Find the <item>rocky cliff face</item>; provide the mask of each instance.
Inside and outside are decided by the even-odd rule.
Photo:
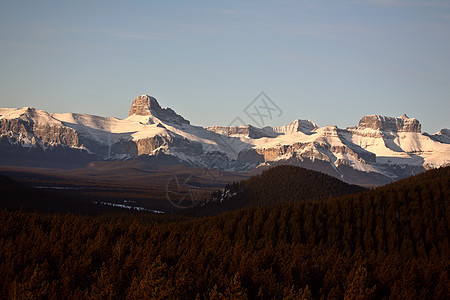
[[[310,134],[319,127],[316,124],[310,120],[302,120],[298,119],[285,126],[273,127],[267,126],[263,128],[258,128],[251,125],[231,126],[219,126],[205,127],[209,130],[217,133],[222,135],[238,137],[247,137],[257,139],[264,137],[274,138],[279,135],[286,134],[291,134],[297,132],[302,132],[306,134]]]
[[[206,127],[206,129],[224,136],[231,137],[246,137],[254,139],[258,139],[264,137],[270,137],[272,138],[277,136],[277,134],[271,130],[266,130],[266,128],[261,129],[250,125],[242,125],[240,126],[218,126]]]
[[[82,146],[77,132],[71,128],[67,127],[53,119],[48,113],[37,110],[33,108],[24,108],[17,111],[17,118],[8,119],[4,118],[0,118],[0,135],[9,139],[13,143],[18,143],[26,147],[27,145],[29,147],[38,145],[45,148],[55,146],[64,146],[72,148],[79,148]]]
[[[149,116],[153,116],[165,122],[179,124],[189,124],[190,122],[179,115],[174,111],[170,108],[161,108],[161,107],[155,98],[147,95],[142,95],[135,98],[130,109],[129,116],[136,115]]]
[[[310,120],[302,120],[298,119],[285,126],[277,127],[272,127],[274,132],[286,134],[297,132],[302,132],[306,134],[310,133],[319,127],[316,124]]]
[[[445,143],[450,144],[450,130],[445,128],[443,129],[442,129],[437,133],[433,135],[430,136],[433,140],[438,141],[442,143]]]
[[[405,114],[398,118],[392,117],[388,117],[377,115],[367,115],[362,118],[359,123],[358,129],[363,129],[368,128],[376,130],[384,131],[401,132],[421,132],[421,123],[416,119],[407,117]]]

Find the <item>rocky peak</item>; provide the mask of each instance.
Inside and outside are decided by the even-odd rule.
[[[130,109],[129,116],[134,115],[152,115],[152,111],[154,112],[158,112],[162,110],[161,106],[159,104],[155,98],[147,95],[142,95],[135,98]]]
[[[450,130],[445,128],[443,129],[442,129],[437,133],[433,135],[429,135],[433,140],[438,141],[442,143],[450,144]]]
[[[178,124],[189,124],[189,121],[185,119],[170,108],[161,108],[158,102],[155,98],[148,95],[142,95],[135,98],[130,109],[129,116],[136,115],[149,116],[153,116],[161,120],[161,121]]]
[[[445,129],[441,129],[438,133],[440,135],[444,135],[448,137],[450,137],[450,129],[443,128]]]
[[[242,125],[240,126],[218,126],[206,127],[207,130],[223,135],[235,137],[243,136],[248,137],[254,139],[258,139],[264,137],[275,137],[277,133],[269,132],[265,128],[261,129],[250,125]]]
[[[273,127],[273,131],[280,133],[288,134],[292,133],[299,132],[299,131],[307,134],[318,128],[318,127],[313,121],[309,120],[303,120],[297,119],[285,126],[277,127]]]
[[[421,125],[419,121],[414,118],[410,118],[405,114],[400,117],[389,117],[377,115],[367,115],[362,118],[359,122],[358,129],[364,129],[368,128],[376,130],[384,131],[401,132],[421,132]]]

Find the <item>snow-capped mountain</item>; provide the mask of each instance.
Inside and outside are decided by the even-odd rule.
[[[325,172],[352,183],[367,184],[378,184],[385,183],[417,173],[427,169],[450,164],[450,136],[447,128],[433,135],[422,134],[420,121],[404,115],[398,118],[373,115],[362,117],[358,126],[341,129],[335,126],[320,127],[310,120],[297,120],[285,126],[259,128],[249,125],[232,127],[218,126],[204,128],[193,125],[170,108],[162,108],[156,99],[147,95],[141,95],[133,101],[128,118],[123,119],[71,113],[49,113],[29,107],[15,109],[7,108],[0,109],[0,164],[41,165],[62,163],[80,165],[93,160],[119,160],[149,157],[161,162],[181,163],[230,171],[240,171],[280,164],[293,164]]]

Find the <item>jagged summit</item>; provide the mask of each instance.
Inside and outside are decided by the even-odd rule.
[[[297,132],[309,133],[318,128],[318,127],[313,121],[309,120],[303,120],[297,119],[285,126],[277,127],[273,127],[273,130],[278,133],[288,134],[292,133]]]
[[[152,115],[151,111],[157,112],[161,110],[162,109],[158,102],[155,98],[148,95],[142,95],[135,98],[130,109],[129,116],[134,115]]]
[[[264,137],[276,137],[277,133],[273,132],[272,127],[258,128],[251,125],[241,125],[239,126],[216,126],[206,127],[207,130],[223,135],[230,137],[248,137],[254,139],[258,139]]]
[[[129,116],[135,115],[148,116],[153,116],[163,121],[171,123],[180,124],[180,125],[184,123],[189,124],[190,122],[179,115],[174,111],[170,108],[161,108],[156,98],[152,97],[148,95],[142,95],[135,98],[132,104],[130,109]]]
[[[421,132],[421,125],[419,121],[414,118],[410,118],[404,113],[401,117],[389,117],[378,115],[368,115],[364,116],[359,122],[358,129],[364,129],[368,128],[376,130],[384,131],[399,132]]]
[[[21,107],[23,108],[4,109],[0,109],[0,119],[15,119],[24,121],[36,124],[48,124],[57,125],[61,123],[54,119],[48,112],[36,109],[32,107]]]
[[[310,134],[319,127],[311,120],[303,120],[297,119],[287,125],[278,127],[274,127],[268,126],[261,128],[255,127],[251,125],[231,126],[217,126],[205,127],[209,130],[223,135],[236,137],[241,136],[246,136],[250,138],[257,139],[264,137],[274,138],[275,136],[290,134],[298,132],[302,132],[306,134]]]

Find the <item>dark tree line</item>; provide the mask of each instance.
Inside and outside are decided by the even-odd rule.
[[[183,220],[154,218],[146,214],[97,216],[51,215],[5,210],[0,211],[0,294],[5,298],[45,299],[50,298],[115,299],[119,298],[142,299],[148,298],[171,299],[179,298],[222,299],[272,299],[448,299],[450,292],[450,258],[449,235],[450,193],[450,167],[430,171],[374,190],[332,199],[304,201],[241,209],[216,216]]]
[[[252,176],[250,179],[227,184],[225,188],[212,193],[210,201],[200,209],[196,208],[196,213],[211,213],[215,214],[240,208],[251,206],[265,206],[299,201],[327,199],[349,194],[362,192],[367,190],[359,186],[347,184],[329,175],[322,173],[299,167],[287,165],[281,165],[262,172],[261,174]]]

